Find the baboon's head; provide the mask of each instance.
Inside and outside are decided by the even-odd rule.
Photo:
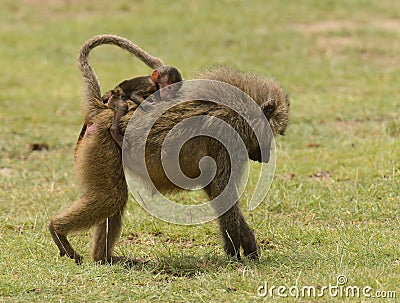
[[[286,129],[288,125],[289,117],[289,109],[290,105],[288,96],[276,80],[253,74],[239,71],[230,67],[218,66],[205,71],[201,73],[201,77],[208,79],[221,81],[237,87],[251,97],[260,107],[265,116],[269,122],[273,135],[284,135]],[[255,136],[251,135],[246,143],[250,159],[261,162],[269,162],[269,154],[261,156],[261,150],[269,152],[271,140],[267,140],[267,142],[258,142]]]
[[[289,109],[290,103],[287,95],[280,86],[278,82],[273,79],[267,79],[257,76],[248,76],[253,77],[252,82],[255,84],[246,92],[257,102],[265,116],[269,122],[273,135],[283,135],[287,127],[289,119]],[[271,139],[266,142],[257,142],[249,154],[249,158],[254,161],[265,162],[269,162]],[[261,155],[261,147],[266,154],[267,155]],[[259,146],[265,144],[264,146]]]
[[[274,135],[283,135],[288,125],[289,117],[289,110],[290,104],[288,96],[276,80],[253,74],[239,71],[230,67],[220,66],[216,66],[202,72],[200,76],[207,79],[221,81],[235,86],[250,96],[261,107],[271,126],[272,131]]]
[[[276,80],[271,79],[267,79],[269,80],[264,80],[264,84],[257,95],[257,100],[256,101],[260,106],[262,110],[269,122],[274,135],[284,135],[289,121],[289,114],[290,104],[288,96],[279,85]]]

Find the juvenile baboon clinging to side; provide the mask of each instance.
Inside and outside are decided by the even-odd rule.
[[[86,80],[88,117],[96,126],[85,139],[78,150],[75,167],[82,186],[82,196],[68,208],[51,219],[49,226],[50,232],[62,255],[66,255],[80,263],[82,258],[72,247],[67,239],[68,234],[95,226],[92,253],[92,258],[96,261],[113,263],[120,262],[133,262],[130,258],[113,256],[114,245],[120,234],[123,214],[127,199],[128,192],[122,165],[121,150],[112,137],[109,130],[113,120],[113,113],[101,100],[98,83]],[[249,156],[252,160],[261,161],[260,148],[253,134],[245,131],[249,128],[241,125],[242,121],[234,112],[222,106],[201,101],[193,101],[178,105],[173,109],[177,114],[166,112],[155,124],[146,141],[151,148],[146,149],[146,161],[151,179],[159,191],[163,193],[179,190],[165,175],[160,159],[160,142],[177,123],[176,117],[179,116],[178,122],[191,117],[202,115],[212,115],[231,123],[235,129],[242,130],[240,134],[246,146]],[[198,78],[222,81],[237,87],[254,99],[261,108],[270,123],[274,135],[284,133],[288,123],[289,102],[286,94],[276,81],[218,66],[203,73]],[[213,180],[204,190],[211,200],[219,195],[228,181],[231,165],[243,165],[230,162],[228,153],[217,141],[197,136],[192,143],[203,148],[194,149],[189,147],[181,151],[184,164],[183,172],[198,171],[198,160],[206,155],[212,157],[217,163],[217,171]],[[245,256],[257,257],[257,247],[255,237],[240,211],[237,197],[230,209],[218,218],[222,238],[226,255],[240,257],[240,246]],[[130,109],[128,113],[120,119],[120,127],[124,132],[135,109]],[[92,70],[82,69],[83,78],[98,81],[91,74]]]
[[[110,97],[115,94],[120,96],[124,99],[133,101],[135,104],[140,105],[145,99],[158,90],[163,88],[171,84],[179,82],[183,80],[180,72],[174,66],[163,66],[153,70],[151,75],[132,78],[121,82],[114,89],[107,92],[102,96],[103,103],[107,103]],[[178,86],[171,86],[171,90],[162,90],[163,95],[162,98],[166,100],[171,99],[177,91]]]
[[[128,100],[133,101],[136,105],[140,105],[144,100],[157,91],[161,89],[161,98],[166,101],[171,100],[180,88],[182,79],[180,72],[175,67],[169,66],[163,66],[152,71],[152,75],[133,78],[122,82],[115,88],[102,96],[103,103],[107,103],[110,108],[114,110],[114,118],[110,130],[112,136],[117,143],[122,147],[123,138],[123,134],[120,130],[119,126],[120,120],[128,111]],[[175,82],[180,84],[172,86]]]

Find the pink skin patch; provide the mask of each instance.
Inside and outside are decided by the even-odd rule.
[[[87,127],[85,134],[85,136],[91,136],[96,132],[97,128],[97,123],[96,125],[95,123]]]

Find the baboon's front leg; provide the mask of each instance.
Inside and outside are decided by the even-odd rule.
[[[253,232],[250,228],[246,221],[241,212],[239,213],[240,231],[240,242],[242,249],[243,247],[244,256],[248,256],[249,258],[256,259],[258,258],[258,251],[255,237]]]
[[[223,241],[224,250],[227,255],[232,257],[236,257],[240,260],[240,228],[238,214],[239,210],[237,202],[235,205],[224,214],[218,218],[219,227],[220,231]]]
[[[227,255],[232,257],[236,257],[240,260],[240,213],[238,201],[236,197],[232,191],[232,195],[228,195],[230,201],[219,201],[223,203],[216,203],[212,205],[217,215],[218,214],[223,214],[218,217],[219,228],[223,242],[224,250]],[[224,186],[228,183],[229,177],[228,173],[226,177],[224,173],[218,173],[217,171],[216,177],[205,189],[206,192],[211,200],[219,196],[224,190]],[[235,201],[229,210],[224,213],[224,208],[229,206],[233,201]]]

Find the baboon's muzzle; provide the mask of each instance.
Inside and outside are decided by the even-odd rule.
[[[249,153],[249,158],[254,161],[257,161],[261,163],[268,163],[270,158],[270,148],[271,142],[270,142],[265,146],[267,147],[263,147],[263,151],[261,153],[261,149],[259,145],[258,145],[256,149],[250,152]]]

